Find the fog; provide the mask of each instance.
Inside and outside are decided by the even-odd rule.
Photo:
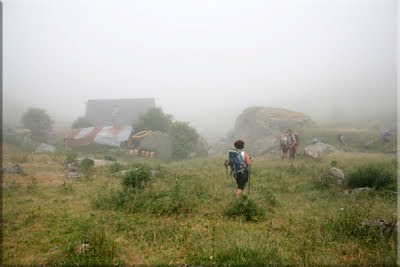
[[[85,101],[92,99],[154,97],[157,105],[180,120],[190,121],[202,134],[209,136],[223,135],[233,126],[236,116],[246,107],[257,105],[289,108],[305,113],[318,121],[366,118],[383,113],[395,113],[397,103],[396,0],[347,0],[205,1],[171,0],[167,1],[79,0],[3,0],[4,21],[3,108],[5,121],[18,121],[21,112],[30,106],[45,108],[59,125],[66,125],[85,112]]]

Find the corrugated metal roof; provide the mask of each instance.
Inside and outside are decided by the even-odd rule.
[[[105,127],[91,127],[85,128],[73,129],[66,134],[65,138],[69,147],[73,147],[94,142],[100,144],[112,146],[116,147],[120,147],[121,143],[128,140],[133,130],[132,126],[126,126],[119,128],[115,128],[111,126],[107,126]]]
[[[129,139],[133,129],[131,126],[124,126],[120,128],[114,128],[111,126],[105,126],[107,127],[103,127],[101,131],[97,134],[94,140],[95,143],[112,146],[116,147],[120,147],[121,143]]]

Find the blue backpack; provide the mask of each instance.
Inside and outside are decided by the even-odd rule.
[[[235,177],[239,173],[244,173],[245,170],[247,170],[247,166],[245,162],[244,158],[241,154],[241,151],[236,149],[232,149],[230,150],[229,151],[229,159],[231,171],[231,175],[233,173]]]

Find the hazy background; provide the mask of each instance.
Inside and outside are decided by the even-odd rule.
[[[236,116],[246,107],[255,105],[285,107],[306,113],[318,121],[332,121],[365,120],[396,112],[397,95],[396,42],[396,0],[337,0],[215,1],[161,0],[157,1],[89,0],[7,0],[3,2],[4,19],[4,75],[3,106],[5,122],[19,120],[20,113],[30,106],[45,108],[60,126],[69,126],[73,119],[85,113],[85,100],[101,98],[130,98],[155,97],[157,105],[180,120],[190,121],[201,133],[208,136],[223,135],[233,126]]]

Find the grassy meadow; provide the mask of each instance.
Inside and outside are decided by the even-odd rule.
[[[301,156],[291,165],[277,156],[253,157],[250,187],[245,189],[246,200],[249,204],[244,212],[249,216],[234,216],[228,211],[237,208],[234,195],[236,184],[232,177],[227,178],[222,157],[204,158],[165,163],[152,159],[116,157],[127,164],[126,169],[144,164],[150,169],[157,170],[157,175],[150,178],[146,185],[132,190],[125,190],[122,185],[123,178],[115,173],[113,168],[106,166],[94,168],[83,177],[75,179],[66,179],[65,154],[39,155],[28,153],[13,145],[3,145],[4,166],[9,166],[14,162],[19,162],[24,168],[24,174],[3,174],[3,263],[11,265],[50,264],[155,264],[229,265],[248,264],[350,265],[396,264],[396,232],[385,236],[374,230],[360,227],[360,222],[365,219],[397,220],[396,207],[396,184],[391,184],[388,190],[384,189],[346,195],[340,187],[323,187],[317,179],[335,160],[346,175],[358,167],[369,163],[380,164],[396,175],[397,159],[395,154],[347,152],[336,152],[321,161]],[[88,244],[88,251],[82,253],[78,252],[80,244]]]

